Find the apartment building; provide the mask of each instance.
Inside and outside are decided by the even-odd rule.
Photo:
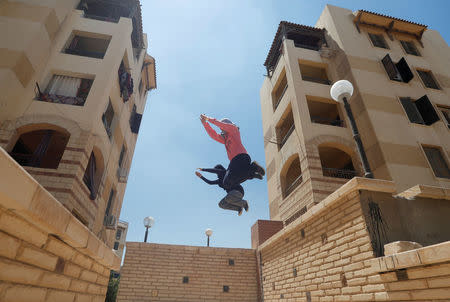
[[[146,53],[147,39],[142,29],[141,5],[138,0],[115,1],[96,0],[30,1],[1,1],[0,6],[0,44],[0,85],[3,92],[0,98],[0,146],[76,217],[81,222],[112,249],[115,241],[117,221],[120,213],[128,175],[149,90],[156,89],[155,60]]]
[[[125,247],[126,243],[126,239],[128,228],[128,222],[123,221],[119,219],[117,226],[113,248],[115,252],[119,257],[122,260]]]
[[[265,63],[267,74],[260,91],[266,161],[270,214],[271,220],[282,220],[286,226],[355,176],[363,176],[362,167],[352,135],[348,118],[342,105],[332,100],[330,96],[331,84],[344,78],[353,84],[354,90],[350,103],[372,171],[377,179],[392,180],[398,193],[418,184],[450,188],[449,154],[450,150],[450,52],[447,44],[437,31],[428,29],[426,25],[362,10],[355,12],[328,4],[314,27],[282,21],[279,25]]]

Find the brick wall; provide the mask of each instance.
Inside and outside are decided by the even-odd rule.
[[[119,286],[118,301],[122,302],[129,301],[196,301],[249,301],[253,302],[257,301],[257,277],[255,250],[247,249],[203,247],[155,244],[132,242],[127,242],[126,253]],[[183,277],[189,277],[188,283],[183,283]],[[224,292],[224,286],[229,286],[229,292]],[[234,261],[234,265],[229,264],[230,259]]]
[[[0,302],[21,301],[68,301],[72,302],[91,301],[104,301],[109,277],[110,270],[120,268],[120,260],[114,253],[79,221],[59,202],[0,148],[0,217]]]
[[[375,258],[370,235],[367,230],[367,226],[360,198],[369,192],[377,192],[394,193],[393,182],[355,178],[346,184],[294,222],[263,243],[258,249],[262,256],[263,297],[266,302],[284,299],[291,301],[407,301],[418,300],[449,301],[450,295],[450,241],[416,250],[387,257]]]
[[[252,248],[256,248],[255,249],[269,238],[279,231],[283,228],[283,222],[281,221],[267,220],[257,220],[255,224],[251,227],[251,232]]]

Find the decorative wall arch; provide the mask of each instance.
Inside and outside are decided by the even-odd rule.
[[[302,171],[301,166],[300,157],[298,153],[294,153],[286,160],[280,172],[280,181],[282,193],[283,198],[287,197],[296,187],[302,183]]]

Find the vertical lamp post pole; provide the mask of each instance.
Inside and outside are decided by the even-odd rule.
[[[360,136],[353,114],[347,99],[351,97],[353,93],[353,86],[349,81],[345,80],[340,80],[333,84],[331,88],[330,93],[332,97],[335,101],[344,103],[344,107],[348,116],[354,139],[356,143],[358,153],[363,166],[364,172],[364,177],[369,178],[374,178],[373,174],[371,171],[363,145]]]
[[[207,247],[211,246],[210,245],[210,236],[212,235],[213,231],[209,228],[208,227],[205,231],[205,233],[207,237]]]
[[[145,236],[144,238],[144,242],[147,242],[148,234],[148,229],[152,227],[154,224],[154,218],[150,216],[144,218],[144,225],[146,228]]]

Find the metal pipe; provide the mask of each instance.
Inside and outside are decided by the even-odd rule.
[[[146,244],[148,236],[148,231],[149,227],[146,227],[146,229],[144,241]]]

